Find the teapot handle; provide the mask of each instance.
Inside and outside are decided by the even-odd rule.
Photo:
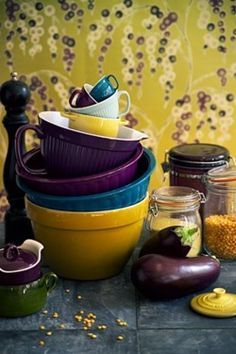
[[[48,295],[54,288],[55,288],[58,281],[58,278],[56,274],[52,272],[50,272],[46,273],[43,277],[43,280],[45,284],[47,292]]]

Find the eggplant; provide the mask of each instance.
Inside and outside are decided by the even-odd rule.
[[[200,237],[199,230],[197,226],[192,227],[182,226],[177,225],[175,226],[170,226],[155,232],[153,236],[145,242],[140,252],[139,257],[143,256],[147,254],[160,254],[172,257],[184,257],[188,254],[191,249],[196,237]]]
[[[131,271],[131,280],[134,286],[145,296],[152,299],[177,298],[202,290],[206,288],[216,281],[220,273],[220,262],[216,259],[210,256],[201,255],[201,256],[189,258],[174,258],[156,254],[151,254],[140,257],[132,266]]]

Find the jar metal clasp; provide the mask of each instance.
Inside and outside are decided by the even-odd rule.
[[[206,197],[204,193],[203,192],[199,192],[198,190],[199,200],[200,198],[200,203],[203,204],[206,202]]]
[[[145,227],[147,231],[151,231],[151,226],[153,219],[154,218],[158,215],[159,211],[158,206],[156,202],[152,200],[150,200],[148,211],[148,215],[146,219],[145,226]]]
[[[229,161],[232,161],[232,165],[235,166],[236,164],[236,158],[232,156],[229,156]],[[227,163],[227,168],[230,164],[231,163]]]

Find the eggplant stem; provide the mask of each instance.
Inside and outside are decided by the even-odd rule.
[[[174,231],[179,238],[180,238],[181,242],[182,245],[187,246],[192,246],[194,239],[195,241],[196,234],[198,230],[198,227],[189,227],[179,226],[181,227],[177,227]]]

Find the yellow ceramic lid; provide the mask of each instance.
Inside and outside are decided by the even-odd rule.
[[[229,317],[236,316],[236,294],[226,293],[226,290],[222,288],[215,288],[212,293],[207,293],[201,294],[195,297],[191,300],[190,305],[192,309],[201,314],[212,317]]]

